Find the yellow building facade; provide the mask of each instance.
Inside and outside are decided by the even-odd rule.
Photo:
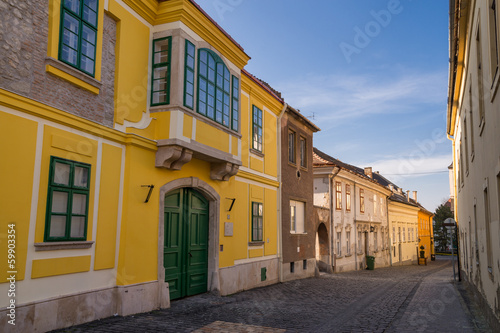
[[[5,14],[6,22],[19,21],[20,30],[8,37],[15,41],[2,49],[2,58],[9,52],[13,61],[0,63],[4,75],[0,83],[0,148],[4,161],[0,166],[2,214],[0,237],[0,294],[7,295],[15,279],[15,295],[1,299],[0,327],[24,331],[56,329],[117,314],[126,315],[170,306],[169,300],[213,290],[224,295],[278,281],[278,216],[279,212],[278,125],[284,106],[283,100],[259,80],[243,69],[250,58],[240,46],[193,2],[188,0],[157,1],[113,0],[64,2],[51,0],[32,2],[32,10],[16,2]],[[15,304],[15,327],[8,322],[9,304]]]
[[[425,208],[421,207],[418,213],[418,228],[419,250],[419,257],[420,255],[420,251],[424,251],[424,257],[430,260],[435,255],[433,227],[433,218],[434,214],[428,211]]]

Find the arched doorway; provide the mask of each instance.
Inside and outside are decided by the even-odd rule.
[[[326,227],[324,223],[320,223],[316,235],[316,258],[318,269],[323,272],[332,272],[332,268],[330,264],[329,243],[328,232]]]
[[[218,272],[219,216],[220,198],[217,192],[205,182],[195,177],[177,179],[161,187],[160,192],[159,232],[158,253],[158,278],[162,291],[162,297],[173,299],[210,291],[218,291],[220,287]]]
[[[164,260],[165,280],[169,285],[170,299],[174,299],[201,293],[207,292],[208,258],[208,201],[198,192],[191,188],[182,188],[170,192],[165,195],[164,206],[164,242],[163,252]]]

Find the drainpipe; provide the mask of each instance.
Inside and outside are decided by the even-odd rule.
[[[335,170],[336,168],[334,168],[329,176],[329,204],[330,214],[331,238],[330,246],[331,260],[330,264],[332,267],[336,267],[336,260],[334,250],[334,240],[335,242],[334,233],[335,235],[334,228],[334,221],[333,214],[334,216],[333,199],[333,180],[336,175],[340,172],[340,167]]]
[[[357,226],[357,211],[358,209],[356,203],[357,196],[356,193],[356,184],[354,181],[354,187],[353,185],[354,193],[353,205],[354,209],[354,229],[355,247],[354,251],[355,261],[355,270],[358,270],[358,256],[357,252],[358,248]]]
[[[283,282],[283,271],[282,238],[282,177],[282,157],[281,153],[282,149],[281,144],[281,121],[284,114],[288,106],[289,105],[285,102],[281,111],[278,117],[277,126],[278,140],[277,144],[279,157],[278,160],[278,180],[279,184],[278,199],[278,209],[277,213],[278,217],[278,255],[279,265],[278,272],[279,276],[278,277],[280,282]]]
[[[393,265],[392,258],[393,251],[392,246],[392,238],[390,237],[391,233],[391,229],[389,215],[389,209],[388,211],[389,205],[389,197],[386,197],[386,206],[387,222],[388,230],[389,246],[389,250],[390,266],[392,266]]]

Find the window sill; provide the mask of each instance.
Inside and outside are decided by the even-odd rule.
[[[46,72],[51,74],[67,81],[79,87],[98,95],[102,86],[102,83],[94,78],[64,63],[54,58],[50,57],[45,57]]]
[[[348,254],[346,254],[345,257],[348,258],[346,257],[350,257],[353,255],[350,253]]]
[[[298,232],[290,231],[290,234],[295,235],[307,235],[307,232]]]
[[[36,243],[34,244],[35,248],[35,251],[48,251],[56,250],[79,249],[86,249],[91,248],[94,243],[94,241],[66,241],[64,242],[50,242]]]
[[[257,150],[253,148],[251,148],[249,149],[250,153],[251,153],[258,156],[263,158],[265,156],[262,152]]]
[[[263,241],[250,241],[252,242],[248,242],[248,246],[261,246],[265,244],[265,242]]]
[[[338,259],[342,259],[344,256],[341,255],[339,256],[336,255],[335,258]]]

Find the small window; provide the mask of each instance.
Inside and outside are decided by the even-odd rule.
[[[350,211],[351,209],[351,196],[350,185],[348,184],[345,185],[346,191],[346,211]]]
[[[45,235],[45,241],[85,241],[87,229],[90,180],[90,165],[83,163],[67,160],[55,157],[51,157],[49,176],[49,182],[47,204]]]
[[[364,189],[360,189],[359,196],[360,194],[360,212],[363,213],[365,212],[365,208],[364,195]]]
[[[362,232],[360,231],[358,231],[358,252],[361,253],[362,253]]]
[[[66,0],[62,2],[61,16],[61,32],[59,44],[59,59],[64,62],[94,77],[95,71],[96,47],[97,36],[98,0]]]
[[[378,235],[377,231],[374,231],[374,250],[377,251],[378,251]]]
[[[263,239],[263,204],[261,203],[253,202],[252,205],[252,241],[262,241]]]
[[[296,139],[296,134],[294,131],[290,130],[289,129],[288,136],[288,158],[290,163],[296,164]]]
[[[350,254],[351,253],[350,244],[350,231],[347,231],[346,234],[346,250],[347,254]]]
[[[342,187],[341,182],[336,182],[336,210],[341,210],[342,206]]]
[[[190,41],[186,40],[185,43],[185,59],[184,82],[184,106],[189,107],[187,108],[194,109],[194,87],[195,81],[194,83],[195,77],[195,46]]]
[[[307,168],[307,152],[306,139],[302,137],[300,137],[300,163],[301,167],[306,168]]]
[[[262,146],[263,142],[262,137],[262,110],[255,106],[253,106],[252,119],[252,138],[253,136],[252,144],[252,148],[260,152],[262,152]]]
[[[341,232],[337,232],[336,234],[337,238],[336,237],[337,252],[337,256],[341,256],[342,255],[341,248]]]
[[[307,270],[307,259],[304,259],[303,262],[303,270]]]
[[[304,220],[305,222],[305,203],[303,202],[298,201],[290,200],[290,206],[291,232],[294,233],[304,233],[305,231]]]
[[[294,266],[295,263],[294,262],[290,262],[290,273],[294,273],[294,268],[295,264]]]
[[[171,37],[162,38],[153,40],[153,50],[152,73],[151,106],[169,104],[170,73]]]

